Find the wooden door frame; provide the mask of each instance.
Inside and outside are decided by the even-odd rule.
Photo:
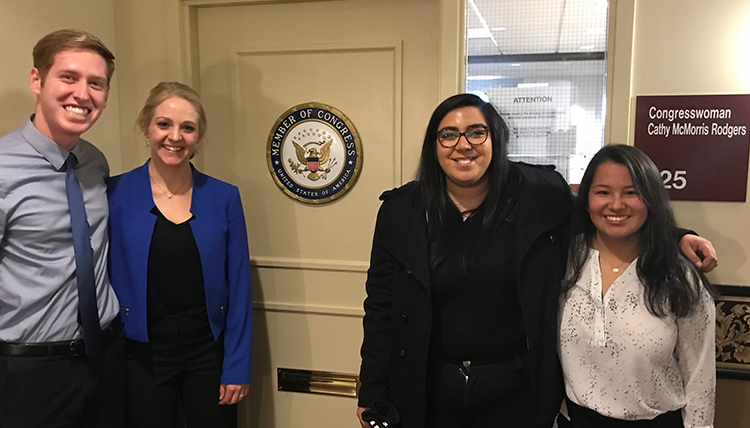
[[[466,0],[439,0],[440,8],[440,27],[438,92],[439,96],[439,101],[462,91],[465,86],[465,30],[466,22],[465,18]],[[200,8],[236,5],[300,3],[326,1],[332,0],[179,0],[179,19],[180,55],[181,61],[180,65],[182,81],[200,92],[198,50],[197,13]]]

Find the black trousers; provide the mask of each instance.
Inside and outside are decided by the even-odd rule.
[[[681,411],[677,410],[662,414],[651,420],[621,420],[605,416],[585,407],[580,406],[566,399],[570,422],[562,416],[558,416],[558,426],[561,428],[684,428]]]
[[[134,428],[171,428],[177,426],[178,416],[178,408],[182,408],[182,415],[189,428],[235,428],[237,424],[237,405],[219,405],[219,393],[222,359],[221,347],[217,344],[209,330],[203,330],[208,334],[192,335],[175,335],[171,337],[151,337],[149,343],[126,340],[128,407],[128,426]]]
[[[5,428],[119,428],[124,427],[125,415],[125,372],[123,339],[119,337],[109,341],[102,356],[94,360],[84,356],[0,356],[0,427]]]
[[[443,363],[441,367],[431,369],[428,384],[426,427],[435,428],[528,428],[533,426],[528,423],[535,415],[529,415],[529,405],[531,398],[528,386],[528,380],[520,359],[516,359],[496,364],[474,365],[467,367],[463,364]]]

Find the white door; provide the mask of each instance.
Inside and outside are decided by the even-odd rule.
[[[440,99],[440,0],[325,1],[236,4],[197,8],[191,24],[197,39],[197,80],[209,114],[209,130],[201,150],[204,171],[240,187],[247,220],[254,284],[253,377],[250,396],[241,406],[242,427],[356,427],[354,398],[278,391],[277,368],[359,373],[362,305],[371,241],[380,193],[413,179],[428,117]],[[266,162],[268,137],[275,121],[291,106],[312,101],[333,106],[349,117],[361,136],[364,163],[357,184],[342,199],[320,206],[305,205],[286,196],[273,181]]]

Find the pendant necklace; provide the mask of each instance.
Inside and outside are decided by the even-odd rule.
[[[192,177],[192,172],[178,189],[173,193],[168,192],[165,188],[158,183],[154,178],[150,176],[152,183],[156,184],[156,186],[169,198],[167,199],[172,199],[174,195],[179,193],[191,179]]]
[[[609,264],[612,268],[612,272],[614,273],[618,273],[620,272],[620,268],[627,264],[631,263],[629,262],[624,262],[618,265],[615,265],[610,262],[600,253],[599,254],[600,258],[606,263]]]

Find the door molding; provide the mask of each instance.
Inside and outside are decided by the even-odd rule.
[[[269,302],[256,302],[252,305],[254,309],[270,312],[297,314],[328,316],[351,318],[357,318],[361,319],[364,315],[364,308],[358,308],[339,307],[319,305],[291,303]]]
[[[631,103],[634,36],[636,2],[621,0],[612,0],[609,4],[609,12],[607,58],[606,105],[605,119],[604,144],[632,144],[633,138],[632,134],[633,128],[631,121],[634,116],[634,103]]]
[[[343,260],[263,256],[251,256],[251,264],[254,269],[278,269],[287,270],[320,271],[332,273],[358,273],[365,276],[370,263],[366,261],[355,261]],[[363,307],[349,307],[322,305],[303,303],[256,301],[253,306],[256,309],[271,312],[349,317],[360,318],[364,315]]]
[[[338,272],[366,273],[370,263],[366,261],[354,261],[344,260],[303,258],[289,257],[263,256],[251,256],[251,263],[254,267],[263,268],[293,269],[319,271]]]
[[[441,36],[439,58],[439,87],[440,101],[451,95],[462,92],[465,85],[465,20],[466,0],[438,0],[440,8],[440,32]],[[255,5],[317,2],[330,0],[179,0],[179,18],[181,73],[183,82],[200,92],[198,50],[197,13],[199,8],[239,5]]]
[[[402,110],[403,88],[402,80],[403,72],[403,40],[373,40],[347,43],[337,43],[315,44],[304,43],[292,45],[284,44],[266,44],[257,47],[247,46],[233,52],[234,57],[232,63],[232,100],[234,123],[238,126],[242,121],[237,108],[240,103],[236,97],[240,92],[241,81],[238,76],[242,57],[257,55],[272,55],[276,54],[285,55],[292,53],[306,54],[317,53],[356,53],[380,51],[392,53],[394,62],[393,77],[394,82],[393,91],[394,102],[393,131],[393,142],[392,155],[394,170],[393,179],[391,186],[395,188],[403,184],[403,172],[402,167],[403,161]],[[234,135],[238,139],[239,133],[235,128]]]

